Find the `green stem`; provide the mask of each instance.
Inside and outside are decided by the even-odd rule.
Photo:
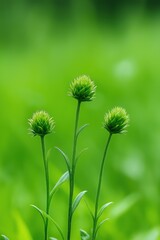
[[[93,225],[92,240],[95,240],[96,239],[97,229],[97,224],[98,218],[97,216],[98,214],[99,200],[101,187],[102,179],[103,172],[105,160],[108,148],[111,138],[112,134],[110,134],[107,140],[107,141],[104,152],[102,160],[101,165],[99,176],[99,180],[98,185],[96,198],[95,205],[95,210],[94,214]]]
[[[49,177],[48,162],[46,158],[46,152],[45,147],[44,136],[41,136],[41,141],[42,151],[44,166],[45,174],[46,190],[46,212],[49,216],[50,199],[49,198]],[[44,228],[44,240],[48,240],[48,218],[46,218]]]
[[[72,212],[72,205],[73,201],[74,187],[75,176],[76,160],[76,155],[77,139],[77,132],[78,124],[80,109],[81,102],[79,100],[78,102],[76,113],[75,126],[74,134],[73,145],[73,148],[72,159],[70,172],[69,185],[69,201],[68,218],[68,225],[67,240],[70,240],[71,236],[72,222],[73,213]]]

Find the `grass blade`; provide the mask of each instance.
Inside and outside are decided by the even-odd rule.
[[[90,124],[85,124],[79,128],[76,134],[76,137],[80,136],[78,135]]]
[[[1,235],[1,238],[0,239],[3,240],[9,240],[5,235]]]
[[[68,171],[64,173],[59,179],[53,188],[50,193],[50,200],[51,200],[53,196],[56,191],[64,182],[68,180],[69,176],[69,172]]]
[[[96,235],[97,233],[100,228],[105,222],[109,220],[109,218],[107,218],[105,219],[99,223],[96,230]]]
[[[32,205],[30,206],[34,208],[35,208],[42,218],[45,225],[45,218],[42,210],[37,207],[38,206]]]
[[[104,204],[100,209],[97,216],[97,219],[101,216],[103,212],[108,206],[112,204],[112,202],[111,202]]]
[[[88,240],[90,237],[90,235],[85,231],[81,229],[80,230],[80,234],[81,240]]]
[[[61,154],[63,157],[65,161],[69,172],[70,172],[70,164],[68,156],[59,148],[57,147],[55,147]]]
[[[54,220],[52,217],[44,212],[43,213],[46,218],[47,218],[54,224],[62,238],[62,240],[64,240],[64,237],[62,231],[60,227]],[[53,239],[54,239],[54,238],[53,237]]]
[[[82,198],[87,191],[83,191],[79,193],[76,197],[73,203],[72,208],[72,215],[78,206]]]

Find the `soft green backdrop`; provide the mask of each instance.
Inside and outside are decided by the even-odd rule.
[[[122,9],[111,15],[97,14],[90,0],[78,5],[72,3],[71,11],[66,11],[65,7],[59,6],[57,12],[52,5],[32,3],[25,1],[6,2],[1,1],[0,28],[1,35],[0,44],[0,105],[1,109],[0,120],[1,131],[0,152],[0,234],[5,234],[12,240],[41,240],[43,235],[42,221],[30,204],[35,204],[44,209],[45,202],[44,197],[44,174],[39,139],[31,137],[28,133],[28,120],[34,111],[44,109],[55,119],[56,125],[55,132],[47,137],[47,148],[58,146],[71,156],[76,101],[67,96],[69,85],[74,78],[82,74],[89,74],[97,86],[97,92],[95,100],[89,103],[84,103],[81,110],[80,124],[89,123],[89,127],[81,135],[78,149],[88,147],[87,151],[82,156],[76,172],[76,192],[87,189],[86,199],[92,206],[94,202],[100,162],[108,133],[102,128],[104,113],[116,105],[126,108],[131,120],[127,135],[113,137],[110,147],[104,174],[101,198],[101,204],[110,201],[114,202],[104,214],[111,219],[101,228],[98,240],[160,240],[160,118],[160,91],[160,18],[159,11],[149,12],[143,7]],[[52,204],[52,215],[66,232],[67,206],[68,187],[66,183],[57,193]],[[84,201],[82,201],[74,217],[74,225],[71,239],[80,239],[79,234],[80,227],[90,232],[91,226],[91,219]],[[54,147],[50,156],[50,172],[52,185],[54,184],[60,175],[66,170],[64,161]],[[60,239],[56,229],[50,223],[50,234]]]

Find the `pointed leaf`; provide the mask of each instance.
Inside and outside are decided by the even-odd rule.
[[[83,153],[87,150],[89,149],[87,148],[83,148],[85,149],[82,149],[78,156],[76,158],[76,164],[78,160]]]
[[[1,239],[5,240],[9,240],[5,235],[1,235]]]
[[[44,221],[45,224],[45,218],[47,218],[54,223],[54,224],[61,236],[63,240],[64,240],[64,237],[61,229],[57,223],[53,220],[54,219],[49,216],[51,215],[49,215],[45,212],[34,205],[30,205],[33,207],[39,212],[42,217]]]
[[[50,236],[50,240],[57,240],[57,238],[51,237]]]
[[[62,155],[65,161],[69,172],[70,172],[70,164],[68,156],[59,148],[57,147],[55,147]]]
[[[94,221],[94,216],[89,206],[89,205],[85,199],[85,201],[86,205],[91,216]]]
[[[99,229],[105,222],[109,220],[109,218],[107,218],[105,219],[99,223],[97,227],[96,232],[97,233]]]
[[[101,216],[103,212],[108,206],[112,204],[112,202],[111,202],[104,204],[100,209],[97,216],[97,219]]]
[[[90,124],[85,124],[79,128],[76,135],[78,138],[79,134]]]
[[[76,197],[73,203],[72,208],[72,214],[73,214],[75,210],[78,206],[82,198],[87,191],[83,191],[79,193]]]
[[[60,227],[52,217],[45,212],[43,211],[42,210],[44,217],[48,218],[53,224],[54,224],[62,238],[64,240],[64,237],[62,231]],[[53,239],[54,239],[54,238],[53,237]]]
[[[32,205],[30,206],[34,208],[38,211],[38,212],[42,218],[45,225],[45,218],[42,210],[37,207],[38,206]]]
[[[80,230],[80,234],[81,240],[88,240],[90,237],[90,235],[85,231],[81,229]]]
[[[66,181],[68,180],[69,176],[69,172],[68,171],[64,173],[59,179],[53,188],[50,193],[50,201],[51,199],[58,188],[59,187]]]

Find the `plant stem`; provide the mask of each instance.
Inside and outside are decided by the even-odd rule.
[[[46,152],[45,147],[44,136],[41,136],[41,141],[42,151],[44,166],[45,174],[46,190],[46,214],[50,215],[49,214],[50,201],[49,196],[49,177],[48,162],[46,158]],[[44,240],[48,240],[48,218],[46,218],[44,228]]]
[[[108,148],[111,138],[112,134],[110,134],[107,140],[107,141],[104,152],[101,164],[100,172],[99,175],[99,179],[97,191],[95,205],[95,210],[94,214],[93,225],[92,240],[95,240],[96,239],[97,229],[98,216],[97,218],[98,213],[99,201],[101,187],[102,179],[103,172],[105,160]]]
[[[68,225],[67,240],[70,240],[71,236],[72,222],[73,213],[72,212],[72,205],[73,201],[74,187],[75,174],[76,162],[76,156],[77,140],[77,132],[78,124],[80,109],[81,102],[79,100],[78,103],[76,112],[75,125],[74,135],[73,144],[73,148],[72,159],[70,172],[69,185],[69,201],[68,218]]]

